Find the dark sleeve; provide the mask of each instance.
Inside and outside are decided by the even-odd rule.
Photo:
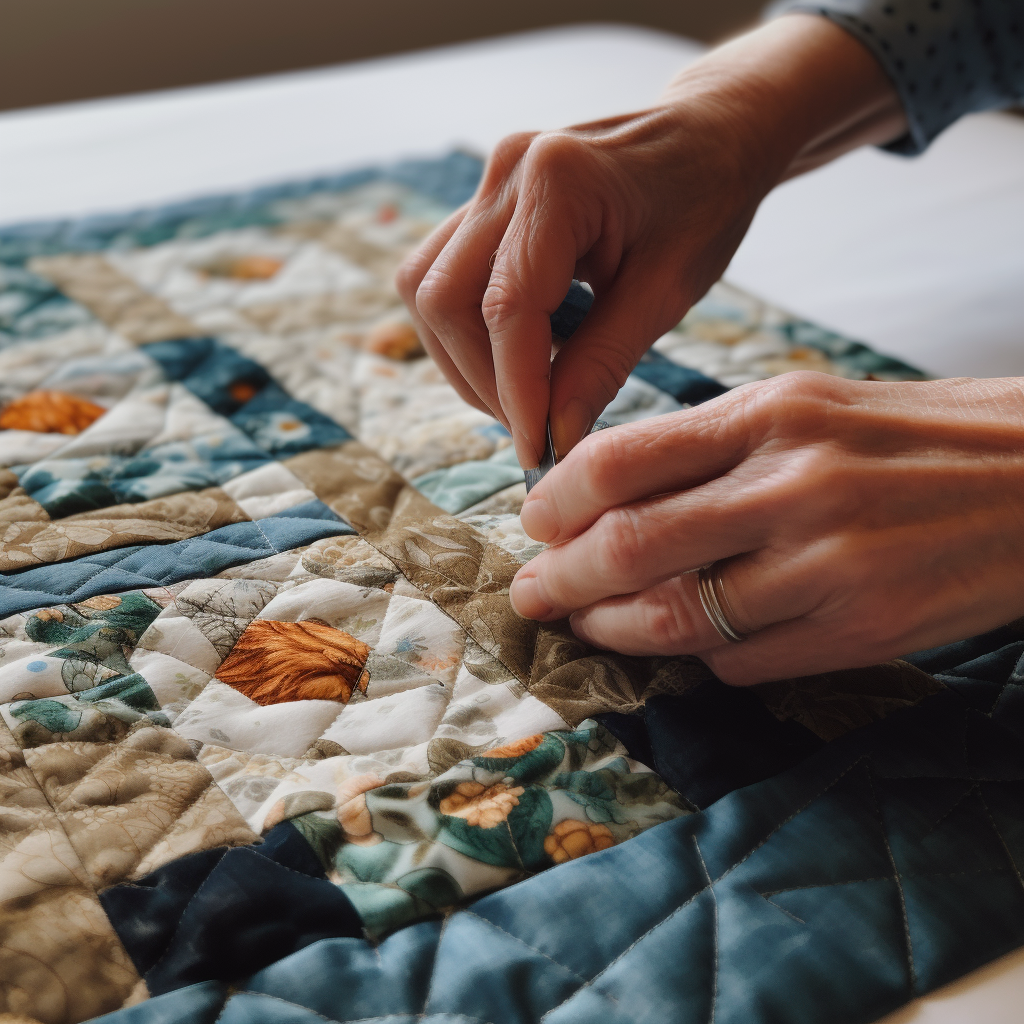
[[[1012,105],[1024,97],[1024,0],[791,0],[783,0],[769,8],[770,15],[795,11],[823,15],[858,38],[876,57],[897,88],[909,122],[909,133],[884,148],[910,155],[921,151],[943,130],[964,114]]]

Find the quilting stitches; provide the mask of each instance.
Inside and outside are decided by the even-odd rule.
[[[30,585],[38,580],[41,588],[57,577],[48,569],[30,569],[17,575],[0,578],[0,609],[5,614],[43,604],[81,601],[103,592],[137,588],[141,585],[153,587],[189,579],[199,566],[188,561],[188,553],[203,544],[206,564],[218,570],[252,560],[253,554],[278,554],[290,547],[323,537],[351,532],[351,528],[336,520],[292,518],[274,523],[288,543],[285,549],[266,532],[269,520],[240,522],[185,541],[157,547],[136,546],[117,550],[109,560],[88,556],[70,563],[75,570],[74,589],[60,593],[28,590]],[[158,566],[162,573],[145,576],[143,570]],[[139,567],[131,570],[124,568],[129,562]],[[102,575],[105,582],[97,588],[96,581]],[[263,542],[257,546],[255,535],[259,535]],[[7,594],[3,594],[2,584],[6,584]]]
[[[578,980],[581,984],[585,984],[586,980],[571,969],[560,963],[548,954],[525,941],[522,937],[515,935],[488,918],[483,917],[468,909],[462,912],[467,916],[483,922],[522,945],[534,953],[549,961],[554,965]]]
[[[15,999],[17,1009],[32,1014],[48,1024],[60,1024],[67,1019],[80,1019],[120,1007],[139,979],[125,951],[87,885],[87,873],[36,778],[18,755],[18,749],[5,725],[0,722],[0,741],[6,749],[6,767],[0,774],[7,796],[11,796],[12,783],[22,789],[28,781],[45,811],[37,827],[50,836],[44,846],[32,852],[19,845],[29,859],[27,875],[11,860],[17,849],[4,850],[5,892],[0,893],[5,908],[0,960],[5,985],[0,997],[5,1005],[8,995]],[[75,945],[93,951],[88,963],[74,954]],[[22,798],[14,803],[26,808],[31,805]],[[43,879],[35,879],[38,869],[44,868]],[[20,877],[22,885],[10,891]]]
[[[138,287],[131,279],[126,277],[101,255],[91,253],[41,257],[30,262],[31,271],[55,283],[68,296],[88,309],[100,320],[126,338],[138,344],[201,333],[190,321],[176,313],[160,299]]]
[[[892,849],[877,796],[874,777],[869,759],[867,763],[867,770],[870,792],[885,846],[886,852],[893,870],[893,880],[896,886],[899,899],[905,940],[905,948],[909,988],[912,992],[916,987],[916,972],[914,964],[913,942],[911,936],[905,896],[899,870]]]
[[[30,565],[53,564],[117,546],[133,546],[140,543],[165,543],[188,539],[250,517],[218,487],[138,503],[71,515],[56,521],[21,521],[8,524],[0,541],[0,571],[19,570]]]
[[[981,789],[979,785],[977,789],[979,797],[993,831],[997,837],[1006,854],[1007,858],[1020,885],[1024,890],[1024,878],[1018,865],[1005,838],[997,826],[994,817]]]
[[[708,883],[708,887],[714,904],[714,912],[712,936],[713,978],[708,1024],[714,1024],[718,989],[719,963],[719,941],[718,937],[719,919],[718,900],[702,853],[697,838],[693,836],[693,843],[705,877]]]
[[[3,580],[12,607],[32,607],[147,584],[187,604],[185,579],[273,584],[275,595],[259,619],[296,625],[315,616],[367,648],[368,688],[348,685],[348,702],[249,700],[267,670],[242,668],[226,683],[214,674],[253,617],[175,619],[170,605],[127,659],[218,779],[174,822],[167,843],[137,869],[174,859],[219,814],[236,815],[224,793],[261,829],[290,819],[333,870],[353,872],[338,882],[362,885],[365,917],[384,931],[457,902],[446,894],[498,887],[538,867],[603,849],[678,813],[665,782],[632,766],[592,731],[586,753],[563,727],[599,709],[631,710],[653,692],[680,693],[706,678],[703,667],[670,659],[617,660],[588,651],[565,630],[525,625],[510,612],[507,583],[534,549],[479,512],[520,508],[524,488],[510,481],[515,469],[508,433],[462,403],[412,341],[388,278],[399,258],[446,211],[375,173],[334,182],[272,190],[238,203],[200,203],[171,212],[0,235],[0,252],[18,264],[33,252],[51,256],[34,264],[132,338],[133,348],[29,271],[7,285],[20,291],[12,327],[19,338],[0,387],[0,416],[45,429],[9,431],[0,441],[19,467],[95,445],[88,457],[109,455],[131,394],[156,382],[145,374],[158,363],[263,452],[261,466],[224,483],[241,520],[198,536],[34,568]],[[626,420],[706,399],[727,386],[790,369],[811,367],[860,378],[907,379],[915,372],[718,284],[681,326],[662,338],[609,414]],[[897,665],[858,673],[856,678],[782,684],[764,696],[772,712],[829,740],[915,703],[936,688],[929,676]],[[411,872],[407,908],[392,915],[370,913],[372,883],[399,899],[404,867],[385,868],[387,857],[412,850],[452,869],[455,889],[417,888],[426,876]],[[394,471],[442,482],[443,503],[464,506],[452,488],[473,458],[502,469],[475,490],[464,522],[442,514]],[[387,609],[339,620],[318,584],[327,580],[363,587],[363,608],[381,599]],[[449,195],[438,182],[475,178],[480,165],[463,157],[416,169],[418,187]],[[115,701],[138,684],[124,674],[110,690],[104,680],[64,701]],[[95,787],[121,762],[96,750],[85,759],[80,785]],[[27,756],[54,765],[85,752],[73,742],[30,746]],[[421,1019],[450,962],[441,930]],[[996,877],[998,869],[904,873],[905,879]],[[693,838],[705,879],[715,905],[713,951],[718,976],[719,891]],[[887,777],[931,778],[910,761],[888,758]],[[40,550],[35,564],[51,563],[61,541],[39,524]],[[173,438],[165,415],[163,444],[192,445],[199,429],[185,423]],[[314,493],[356,524],[359,536],[310,503]],[[722,872],[724,879],[786,823],[767,832]],[[432,847],[419,834],[428,813],[444,824]],[[89,722],[120,734],[134,726],[112,714]],[[339,417],[386,458],[362,448],[335,425]],[[986,815],[1016,870],[1012,849],[986,801]],[[980,750],[970,775],[999,778]],[[16,519],[21,524],[47,522],[39,502]],[[82,359],[66,373],[53,360],[73,349]],[[556,746],[569,751],[567,764],[545,768]],[[244,749],[284,742],[289,756]],[[121,351],[110,375],[97,353]],[[950,809],[933,829],[962,827]],[[45,431],[78,429],[72,443]],[[290,714],[287,727],[271,723],[270,714]],[[37,659],[49,664],[60,650],[49,647]],[[662,914],[637,942],[668,920]]]
[[[118,742],[47,744],[25,752],[26,765],[55,815],[95,889],[100,889],[137,874],[144,874],[170,859],[213,846],[248,844],[257,838],[225,800],[215,816],[208,797],[215,780],[194,759],[185,742],[170,730],[148,725],[131,731]],[[165,850],[162,859],[154,856],[181,821],[188,820],[194,808],[202,802],[209,808],[206,824],[186,842]],[[88,785],[90,771],[71,781],[66,773],[75,763],[76,749],[87,762],[95,756],[96,747],[109,749],[92,767],[92,778],[109,773],[110,780],[97,787]],[[124,815],[126,804],[103,805],[104,795],[118,799],[118,784],[127,785],[131,777],[129,801],[139,809],[133,817]],[[86,798],[77,809],[72,802],[75,792],[85,790]],[[102,811],[105,806],[117,807],[104,821]],[[121,763],[134,761],[134,772],[127,772]],[[176,779],[160,767],[178,769]],[[55,799],[58,790],[65,790],[59,806]],[[104,824],[107,835],[118,834],[104,844]],[[150,832],[151,842],[141,838]]]
[[[782,821],[773,826],[765,836],[748,850],[746,854],[731,865],[720,875],[712,880],[709,875],[707,883],[688,897],[679,905],[670,909],[651,926],[635,938],[625,949],[606,964],[583,987],[592,988],[596,981],[627,956],[642,942],[653,933],[667,924],[710,888],[721,881],[753,855],[787,824],[794,819],[859,765],[866,760],[867,755],[863,755],[842,771],[819,791],[815,793]],[[574,998],[575,993],[560,1004],[550,1009],[541,1020],[546,1020],[551,1014]]]
[[[765,901],[802,926],[806,926],[807,922],[773,901],[769,897],[764,894],[760,894]]]

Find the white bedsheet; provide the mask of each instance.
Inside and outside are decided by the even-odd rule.
[[[483,153],[513,130],[553,127],[644,107],[655,99],[673,72],[702,51],[697,44],[664,34],[611,25],[541,32],[352,65],[198,88],[0,114],[0,224],[146,205],[400,157],[440,152],[458,144]],[[779,189],[765,202],[727,274],[733,281],[812,319],[861,339],[939,375],[1024,376],[1024,119],[982,114],[954,126],[922,157],[912,160],[864,150]],[[1024,951],[894,1015],[885,1024],[1009,1024],[1020,1021],[1024,992]]]

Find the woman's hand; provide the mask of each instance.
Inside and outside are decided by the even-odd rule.
[[[588,642],[628,654],[698,654],[726,683],[745,684],[871,664],[981,632],[1024,615],[1024,381],[967,379],[922,383],[853,382],[816,373],[796,373],[744,386],[691,410],[601,431],[582,442],[533,489],[522,510],[522,523],[529,536],[552,545],[520,570],[510,592],[515,608],[524,616],[548,621],[569,615],[573,631]],[[733,627],[752,636],[741,643],[726,643],[715,631],[699,600],[695,569],[718,560]]]
[[[562,455],[584,436],[649,346],[675,323],[723,272],[763,196],[779,181],[861,143],[895,138],[904,124],[896,93],[874,58],[853,37],[821,17],[791,14],[715,51],[680,74],[660,103],[650,110],[559,131],[512,136],[496,147],[474,199],[441,226],[399,272],[398,284],[426,348],[462,396],[511,428],[521,464],[530,469],[540,462],[549,414],[556,450]],[[580,330],[551,363],[550,314],[559,306],[574,277],[589,282],[597,300]]]

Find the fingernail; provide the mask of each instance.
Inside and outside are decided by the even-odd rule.
[[[534,576],[524,576],[515,578],[510,588],[509,595],[514,609],[521,617],[529,619],[543,619],[551,615],[553,608],[540,581]]]
[[[583,621],[583,617],[578,613],[573,613],[569,618],[569,625],[576,637],[588,643],[592,643],[591,637],[588,633]]]
[[[524,471],[537,468],[540,462],[540,456],[535,450],[533,446],[527,438],[517,433],[514,438],[514,445],[516,452],[517,459]]]
[[[552,423],[552,439],[558,458],[563,458],[589,431],[594,419],[587,405],[579,397],[573,397],[566,404]]]
[[[529,537],[542,543],[553,543],[559,533],[559,527],[545,500],[541,498],[528,498],[522,508],[520,516],[521,524],[524,530]]]
[[[570,627],[576,637],[591,646],[601,649],[607,649],[586,627],[583,614],[578,612],[570,615],[569,620]]]

